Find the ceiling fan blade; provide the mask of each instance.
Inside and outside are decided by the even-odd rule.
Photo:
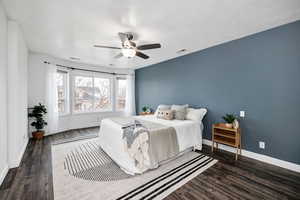
[[[99,48],[103,48],[116,49],[122,49],[119,47],[114,47],[108,46],[98,45],[94,45],[94,47]]]
[[[161,48],[161,44],[157,43],[155,44],[151,44],[141,45],[136,48],[139,50],[147,50],[152,49]]]
[[[149,57],[149,56],[141,52],[137,51],[136,54],[136,56],[140,57],[144,59],[148,59]]]
[[[115,56],[113,57],[117,59],[122,57],[123,55],[124,54],[120,53]]]
[[[123,44],[127,39],[128,41],[127,34],[126,33],[119,32],[118,34],[120,39],[122,42]]]

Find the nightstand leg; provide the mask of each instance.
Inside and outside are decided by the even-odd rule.
[[[237,160],[238,156],[239,147],[238,149],[237,147],[236,151],[235,160]]]
[[[240,155],[242,155],[242,150],[241,152],[242,147],[241,136],[240,137]]]

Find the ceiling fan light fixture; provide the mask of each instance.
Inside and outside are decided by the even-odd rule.
[[[123,56],[129,58],[131,58],[135,56],[136,54],[136,53],[135,49],[131,48],[123,48],[122,51]]]
[[[123,44],[125,47],[130,47],[131,45],[130,41],[129,40],[125,40]]]

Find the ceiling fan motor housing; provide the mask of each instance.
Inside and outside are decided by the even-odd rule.
[[[133,34],[129,33],[126,33],[127,39],[129,40],[133,40]]]
[[[133,42],[129,40],[127,40],[122,44],[124,48],[135,48],[136,46],[137,45]]]

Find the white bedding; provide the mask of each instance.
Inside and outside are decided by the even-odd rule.
[[[128,153],[124,151],[124,145],[122,137],[123,135],[122,127],[108,118],[102,120],[101,123],[99,137],[101,147],[125,172],[129,174],[133,174],[142,173],[137,167],[136,169],[135,163],[133,159],[129,157]],[[196,146],[201,149],[202,147],[202,135],[203,125],[199,123],[189,120],[169,120],[159,119],[152,115],[147,116],[136,116],[137,119],[159,123],[168,126],[174,127],[176,131],[179,147],[179,151],[183,152],[192,147]]]

